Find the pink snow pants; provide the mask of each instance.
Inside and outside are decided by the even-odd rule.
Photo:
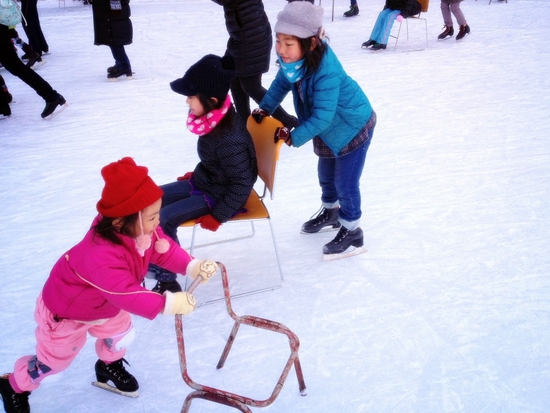
[[[104,339],[122,335],[128,332],[132,327],[131,314],[122,310],[114,317],[100,324],[91,324],[64,319],[58,322],[53,319],[54,315],[45,307],[41,294],[37,300],[34,317],[38,325],[35,332],[37,342],[36,349],[36,356],[25,356],[16,361],[13,374],[9,377],[10,383],[16,392],[32,391],[39,387],[41,380],[45,377],[66,370],[85,344],[88,333],[92,336],[97,338],[95,348],[99,359],[108,363],[118,360],[124,356],[126,352],[125,348],[119,351],[111,350],[106,344]],[[37,378],[31,378],[29,371],[29,363],[35,357],[39,363],[52,369],[42,374]]]

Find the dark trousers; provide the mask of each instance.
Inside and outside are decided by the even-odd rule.
[[[125,49],[123,45],[118,46],[110,45],[111,52],[115,61],[115,65],[118,70],[123,71],[131,69],[130,61],[125,51]]]
[[[261,84],[261,74],[259,75],[233,78],[231,82],[231,92],[234,102],[236,111],[242,118],[246,122],[251,113],[250,104],[250,97],[259,105],[267,91]],[[289,114],[280,106],[272,113],[273,117],[281,121],[284,125],[290,129],[298,125],[297,119]]]
[[[49,47],[41,29],[37,7],[37,0],[21,0],[21,8],[27,24],[23,26],[31,47],[40,55],[49,51]]]
[[[54,100],[58,93],[51,87],[52,86],[33,70],[25,65],[18,57],[11,40],[8,27],[4,25],[0,25],[0,61],[7,71],[13,75],[20,78],[25,83],[35,90],[38,95],[48,102]]]

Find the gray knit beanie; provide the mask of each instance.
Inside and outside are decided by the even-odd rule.
[[[291,35],[305,39],[319,34],[323,24],[323,15],[324,9],[320,6],[313,5],[308,1],[292,1],[285,6],[284,10],[278,13],[277,20],[274,30],[277,33]]]

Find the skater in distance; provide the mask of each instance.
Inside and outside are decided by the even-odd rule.
[[[388,40],[394,22],[400,15],[403,18],[419,14],[421,10],[421,6],[419,2],[415,0],[386,0],[384,8],[379,14],[371,33],[369,40],[362,44],[363,48],[370,48],[370,50],[377,50],[386,49]]]
[[[0,62],[12,75],[16,76],[33,89],[46,103],[41,115],[42,118],[47,118],[59,107],[66,104],[65,98],[59,94],[56,90],[37,73],[22,62],[14,48],[11,40],[12,36],[12,32],[8,26],[0,24]],[[7,103],[2,106],[2,114],[7,117],[11,115],[11,109]]]
[[[376,122],[376,115],[366,95],[357,83],[347,75],[338,59],[324,38],[324,31],[322,26],[323,8],[304,1],[296,1],[287,4],[283,11],[278,14],[275,27],[276,39],[276,50],[281,66],[259,107],[252,113],[258,124],[279,105],[291,90],[293,97],[294,105],[300,124],[295,129],[279,128],[274,139],[283,139],[287,145],[298,147],[313,139],[314,153],[318,156],[318,177],[321,188],[322,207],[318,214],[302,226],[302,234],[313,234],[325,229],[340,229],[335,238],[323,247],[324,259],[340,258],[344,255],[362,252],[363,233],[359,225],[361,214],[361,197],[359,183]]]
[[[183,222],[193,219],[207,230],[215,231],[232,217],[242,211],[257,178],[257,164],[254,146],[245,124],[233,106],[229,94],[230,84],[236,73],[224,68],[220,57],[211,54],[203,57],[189,68],[182,78],[177,79],[170,84],[173,91],[184,96],[189,107],[186,124],[188,129],[197,136],[197,152],[200,160],[193,170],[184,174],[174,182],[161,186],[164,192],[161,213],[161,226],[164,232],[178,243],[177,232],[178,228]],[[177,279],[177,274],[152,265],[152,269],[158,282],[152,291],[182,291]]]
[[[459,32],[456,37],[456,40],[460,40],[470,33],[470,28],[467,23],[463,13],[460,7],[461,0],[441,0],[441,9],[444,22],[443,32],[438,36],[438,40],[442,40],[453,37],[454,33],[453,23],[451,13],[454,15],[459,25]]]
[[[97,208],[99,212],[82,241],[63,254],[54,266],[37,300],[34,316],[36,321],[36,353],[19,358],[15,363],[13,372],[0,376],[0,392],[6,413],[28,413],[30,409],[28,399],[31,392],[39,387],[44,378],[67,369],[84,345],[88,334],[96,338],[95,348],[98,358],[95,367],[98,387],[128,396],[137,396],[138,382],[124,367],[126,349],[135,337],[131,314],[153,319],[158,315],[188,314],[195,309],[195,298],[187,292],[157,294],[146,289],[142,285],[149,263],[153,262],[175,271],[185,273],[192,278],[201,276],[205,282],[216,272],[217,266],[213,261],[195,259],[165,235],[158,226],[162,191],[149,176],[146,167],[136,165],[132,158],[127,157],[103,167],[101,171],[105,184]]]
[[[115,62],[113,66],[107,68],[107,79],[114,81],[123,76],[131,79],[133,74],[130,61],[125,50],[125,46],[131,44],[133,40],[133,30],[132,21],[130,20],[131,12],[129,4],[131,0],[93,0],[92,5],[94,36],[94,45],[107,45],[110,49]]]

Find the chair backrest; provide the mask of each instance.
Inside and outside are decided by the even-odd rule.
[[[247,122],[247,128],[252,138],[255,149],[258,168],[258,175],[265,185],[270,194],[271,200],[274,196],[274,186],[277,162],[279,158],[280,149],[284,142],[280,139],[276,144],[274,141],[275,132],[278,127],[283,127],[282,122],[270,117],[265,117],[259,125],[250,115]]]
[[[421,12],[427,13],[429,5],[429,0],[416,0],[420,3],[421,7]]]

